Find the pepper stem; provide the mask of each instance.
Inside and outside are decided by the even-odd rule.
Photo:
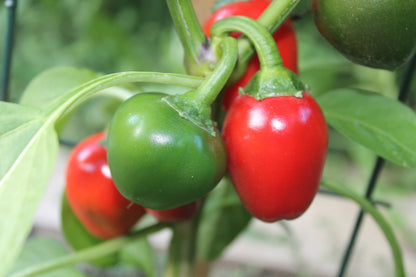
[[[272,33],[274,33],[284,21],[288,18],[291,13],[302,0],[281,0],[277,1],[272,1],[267,8],[258,19],[258,22],[264,26]]]
[[[259,57],[260,62],[262,69],[271,68],[283,65],[282,60],[273,38],[267,29],[255,20],[244,16],[233,16],[217,21],[211,28],[211,36],[223,36],[228,34],[233,31],[237,31],[242,33],[248,37],[254,46]]]
[[[300,80],[297,75],[283,66],[282,60],[277,47],[272,36],[267,29],[255,20],[247,17],[239,16],[225,18],[216,22],[211,28],[211,37],[221,37],[228,34],[233,31],[241,32],[248,37],[256,49],[260,63],[260,70],[256,73],[247,86],[243,89],[243,93],[248,94],[259,100],[269,97],[286,95],[291,96],[302,97],[302,92],[306,89]]]
[[[221,41],[220,46],[220,50],[222,50],[221,58],[219,62],[214,70],[202,83],[195,91],[195,95],[194,99],[202,105],[211,105],[221,90],[223,88],[232,72],[237,61],[238,55],[237,43],[235,39],[231,37],[227,37]]]
[[[289,16],[291,13],[302,0],[281,0],[277,1],[272,1],[267,8],[258,19],[257,22],[264,26],[268,31],[272,34],[278,29]],[[239,54],[239,60],[243,63],[248,61],[254,53],[253,49],[251,45],[247,39],[242,38],[238,40]]]
[[[215,136],[214,127],[210,117],[211,105],[220,93],[234,69],[236,62],[237,62],[238,52],[236,38],[228,37],[221,40],[218,50],[221,51],[221,57],[213,72],[206,78],[196,90],[189,91],[183,95],[173,96],[167,96],[164,100],[184,117],[190,120],[195,124]]]
[[[188,221],[173,225],[173,234],[169,248],[169,259],[164,277],[190,277],[194,276],[195,239],[194,228],[192,221]]]
[[[209,60],[210,55],[200,55],[209,50],[208,48],[207,39],[200,25],[194,10],[191,0],[166,0],[167,4],[177,32],[184,49],[185,54],[184,59],[185,66],[188,72],[193,75],[204,76],[211,71],[211,64],[216,62]]]
[[[121,237],[106,241],[97,245],[79,251],[68,255],[64,256],[27,268],[12,275],[14,277],[21,277],[36,276],[43,273],[47,273],[52,271],[58,269],[73,265],[82,262],[92,261],[102,257],[116,252],[135,241],[148,235],[159,231],[164,228],[171,226],[166,223],[158,223],[156,224],[142,229],[128,236]]]

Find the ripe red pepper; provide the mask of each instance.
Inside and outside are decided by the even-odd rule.
[[[173,209],[165,210],[158,210],[146,209],[147,212],[153,216],[159,221],[161,222],[174,223],[185,221],[190,219],[195,215],[198,210],[200,205],[200,201],[198,200],[190,203]]]
[[[223,135],[227,150],[228,158],[228,169],[236,190],[243,204],[254,217],[267,222],[272,222],[283,219],[293,219],[301,215],[310,205],[318,189],[326,156],[328,141],[327,126],[322,111],[314,99],[307,93],[303,91],[303,97],[287,96],[277,96],[257,100],[251,96],[242,94],[237,97],[231,106],[225,118],[223,129]]]
[[[249,17],[257,20],[263,12],[269,5],[271,1],[267,0],[251,0],[244,2],[234,2],[223,6],[213,13],[204,24],[203,29],[207,36],[209,36],[211,26],[217,21],[227,17],[240,15]],[[283,65],[298,75],[297,52],[297,44],[295,31],[292,23],[290,19],[287,19],[273,35],[275,41],[283,61]],[[232,102],[237,96],[239,91],[239,87],[245,87],[256,72],[260,69],[260,63],[256,54],[249,62],[245,73],[238,81],[227,88],[223,100],[223,105],[224,109],[228,110]],[[234,37],[238,37],[238,33],[233,35]]]
[[[126,234],[131,228],[145,213],[144,208],[137,204],[133,203],[122,196],[117,189],[111,177],[111,174],[107,163],[106,150],[100,143],[104,138],[105,133],[99,133],[89,137],[78,144],[71,153],[67,164],[66,175],[66,192],[69,203],[74,213],[89,232],[97,237],[105,239],[116,237]]]

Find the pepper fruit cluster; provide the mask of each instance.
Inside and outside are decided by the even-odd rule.
[[[84,226],[97,237],[108,238],[126,234],[146,212],[163,222],[176,222],[191,219],[199,208],[201,199],[214,188],[228,170],[236,191],[245,207],[254,217],[267,222],[297,218],[307,210],[317,192],[325,160],[328,142],[328,134],[325,119],[319,106],[298,79],[296,35],[290,19],[286,20],[273,36],[256,20],[271,2],[266,0],[252,0],[225,5],[210,17],[204,27],[205,33],[213,40],[220,41],[216,49],[219,60],[211,74],[203,80],[198,88],[181,95],[168,95],[157,92],[137,94],[128,99],[119,107],[110,123],[105,142],[100,145],[105,133],[97,134],[80,143],[74,150],[68,163],[66,192],[70,206]],[[237,39],[242,34],[249,38],[258,54],[248,62],[246,73],[235,83],[229,86],[228,81],[238,60]],[[222,106],[226,112],[222,130],[217,129],[218,119],[212,117],[211,107],[225,88]]]
[[[66,171],[66,180],[65,195],[70,208],[77,218],[91,235],[100,239],[108,239],[124,235],[130,232],[133,226],[144,216],[146,212],[154,216],[158,221],[174,223],[188,220],[194,216],[199,206],[198,201],[170,210],[154,211],[132,202],[121,195],[113,180],[108,166],[107,157],[107,151],[105,146],[105,133],[101,132],[90,136],[79,143],[72,151],[68,159]]]

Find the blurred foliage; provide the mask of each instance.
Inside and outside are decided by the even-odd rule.
[[[132,70],[175,72],[183,72],[182,60],[183,52],[173,26],[165,1],[123,1],[91,0],[87,1],[73,0],[54,1],[50,0],[30,0],[18,2],[16,33],[11,82],[11,101],[17,102],[24,88],[33,77],[42,71],[51,67],[66,65],[90,68],[94,71],[108,73]],[[0,35],[3,40],[5,30],[6,18],[6,11],[3,6],[0,10]],[[4,44],[0,42],[1,52]]]

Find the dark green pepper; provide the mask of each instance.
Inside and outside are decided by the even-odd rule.
[[[416,51],[416,0],[385,0],[381,1],[365,0],[313,0],[312,8],[316,25],[323,36],[340,52],[351,61],[366,66],[383,69],[394,70],[405,64]]]
[[[184,117],[165,100],[166,95],[158,93],[146,93],[136,95],[124,102],[116,112],[111,122],[108,133],[107,143],[109,167],[114,181],[121,194],[128,199],[147,208],[158,210],[171,209],[189,203],[202,197],[212,189],[224,175],[226,167],[226,154],[223,142],[218,132],[214,136]]]

